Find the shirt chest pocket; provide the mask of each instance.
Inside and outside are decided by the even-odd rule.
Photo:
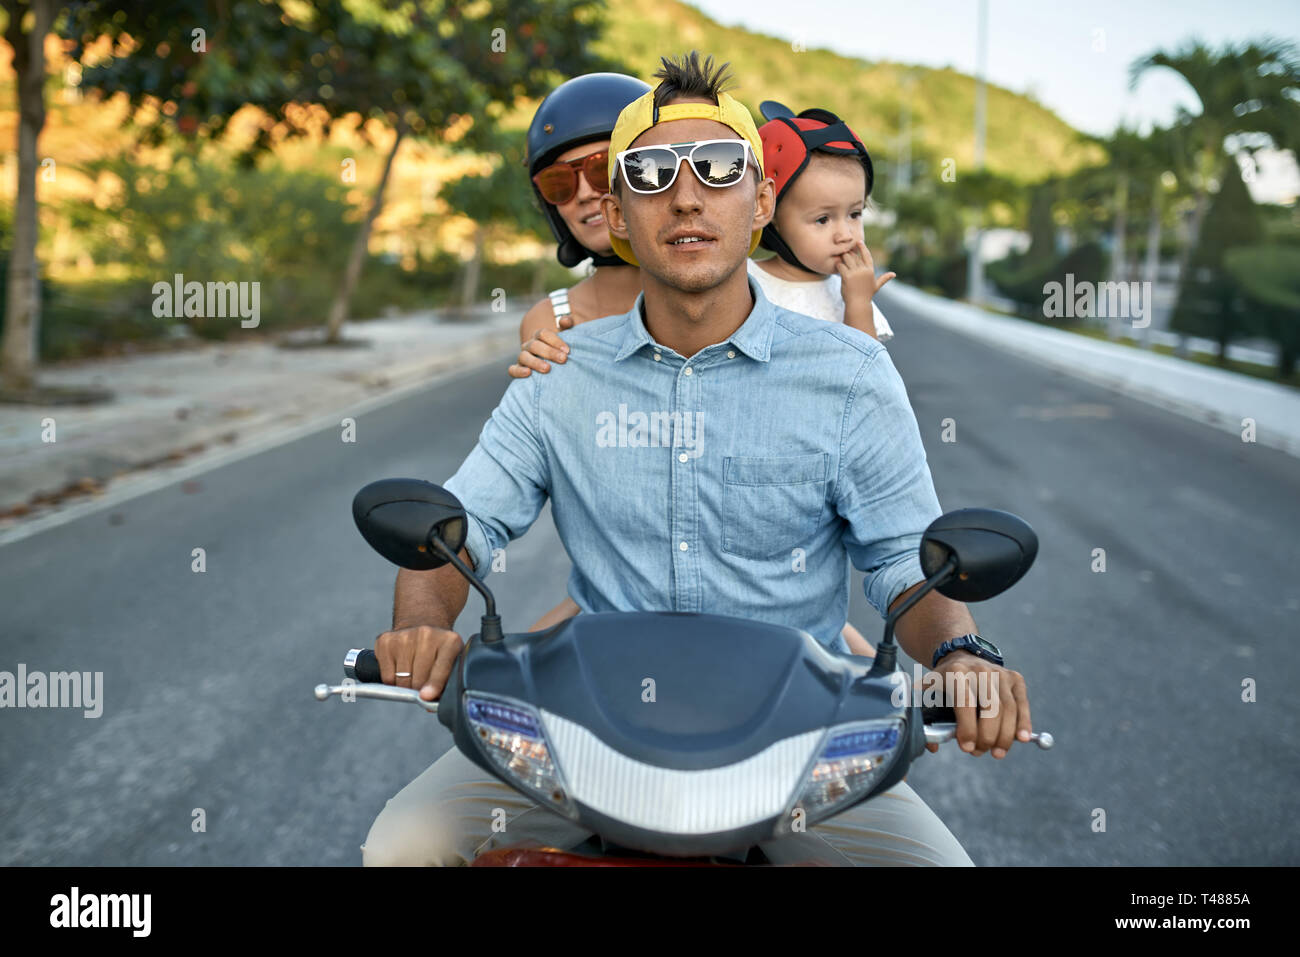
[[[829,457],[826,452],[783,457],[724,457],[722,549],[726,552],[749,559],[768,559],[779,556],[787,558],[795,547],[808,547],[821,520],[824,507]]]

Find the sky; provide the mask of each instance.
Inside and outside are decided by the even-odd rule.
[[[1188,85],[1171,70],[1152,70],[1130,91],[1128,73],[1131,62],[1158,49],[1172,51],[1194,36],[1215,48],[1226,42],[1271,36],[1300,43],[1300,0],[1177,0],[1090,0],[1086,3],[1067,3],[1056,0],[988,0],[987,78],[1003,88],[1030,94],[1077,129],[1099,134],[1110,133],[1122,119],[1132,125],[1169,124],[1179,105],[1199,113],[1198,101]],[[721,23],[802,42],[807,49],[826,48],[844,55],[976,72],[978,0],[795,0],[685,0]],[[1289,176],[1300,182],[1292,156],[1271,157],[1257,185],[1266,192],[1285,187]],[[797,22],[791,22],[791,10],[798,10]]]

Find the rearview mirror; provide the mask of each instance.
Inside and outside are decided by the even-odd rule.
[[[949,598],[963,602],[976,602],[989,599],[1011,587],[1027,572],[1038,552],[1038,539],[1032,528],[1016,515],[1005,511],[982,508],[968,508],[947,513],[934,521],[923,534],[920,550],[922,570],[928,580],[952,560],[956,570],[935,588]]]
[[[467,534],[467,522],[464,508],[456,497],[442,487],[422,480],[398,478],[378,481],[365,486],[354,498],[352,508],[355,523],[368,544],[384,557],[400,567],[420,571],[435,569],[447,563],[446,559],[430,546],[435,537],[439,537],[453,555],[459,554]]]

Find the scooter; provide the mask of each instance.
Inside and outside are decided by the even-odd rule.
[[[465,643],[438,702],[424,702],[416,690],[381,684],[374,651],[353,649],[346,657],[344,684],[316,686],[317,700],[340,696],[412,703],[437,715],[465,756],[534,802],[563,816],[595,835],[574,848],[506,847],[478,855],[474,866],[711,865],[770,863],[759,845],[797,834],[893,787],[927,746],[954,738],[956,727],[952,708],[925,707],[896,663],[895,625],[932,589],[963,603],[986,600],[1009,588],[1025,574],[1037,554],[1037,537],[1027,523],[1009,512],[967,508],[943,515],[926,528],[919,548],[925,584],[889,616],[874,660],[832,652],[801,629],[728,616],[671,612],[579,614],[543,631],[503,634],[494,596],[458,556],[468,532],[465,511],[455,496],[437,485],[414,479],[389,479],[367,485],[354,498],[353,515],[362,536],[377,552],[400,567],[423,571],[451,563],[485,599],[481,630]],[[1038,731],[1033,739],[1041,749],[1052,747],[1052,735]]]

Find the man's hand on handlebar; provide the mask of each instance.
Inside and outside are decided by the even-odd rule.
[[[382,683],[405,688],[418,688],[422,699],[428,701],[437,700],[443,691],[454,664],[464,644],[463,639],[453,631],[425,625],[405,628],[383,633],[376,639],[374,651],[379,665]]]
[[[547,360],[563,363],[566,359],[569,349],[554,329],[544,328],[537,331],[534,336],[524,343],[517,362],[508,367],[509,375],[518,379],[531,375],[531,369],[544,374],[550,370]],[[563,328],[570,328],[573,323],[572,318],[567,316],[560,319],[561,323],[569,323]]]
[[[924,677],[923,688],[932,687],[931,680],[942,681],[946,705],[952,707],[956,716],[956,737],[959,747],[973,756],[981,756],[990,749],[996,759],[1004,758],[1015,740],[1031,741],[1032,725],[1026,684],[1022,675],[964,651],[954,651],[944,656],[936,668]],[[927,745],[928,750],[937,751],[938,745]]]

